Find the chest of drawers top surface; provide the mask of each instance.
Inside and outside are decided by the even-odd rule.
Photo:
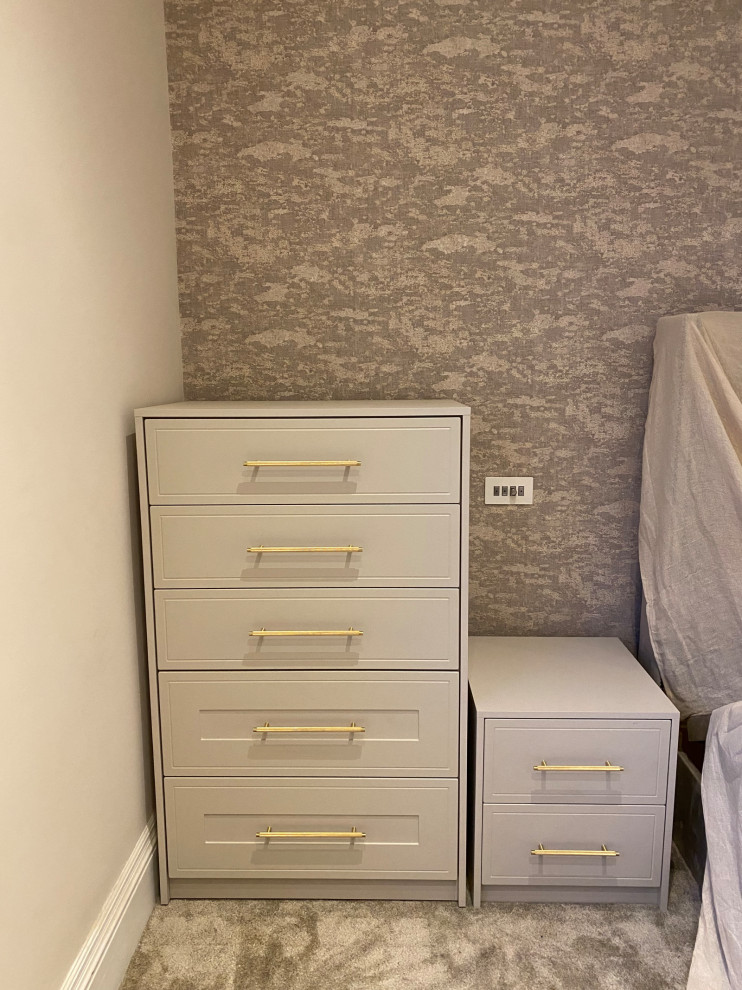
[[[528,717],[537,718],[567,718],[585,716],[597,718],[678,718],[677,709],[617,638],[587,637],[472,637],[469,641],[469,684],[480,718]]]
[[[261,402],[239,401],[185,401],[138,408],[134,411],[136,416],[145,418],[168,417],[243,417],[249,419],[264,416],[269,418],[316,416],[336,417],[357,416],[470,416],[470,408],[455,401],[446,400],[349,400],[345,401],[269,401]]]

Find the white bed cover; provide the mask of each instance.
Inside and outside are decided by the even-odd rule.
[[[651,645],[667,692],[685,717],[705,713],[742,699],[742,313],[708,312],[659,319],[654,348],[655,361],[645,434],[639,534],[639,554]]]
[[[716,710],[711,717],[702,777],[702,794],[708,846],[708,851],[698,932],[687,986],[689,990],[740,990],[742,986],[742,703],[738,702]]]

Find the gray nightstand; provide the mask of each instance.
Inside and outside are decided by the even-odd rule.
[[[665,910],[667,905],[679,713],[617,638],[471,637],[469,643],[471,801],[469,873],[474,907],[485,901],[631,902],[656,905]]]

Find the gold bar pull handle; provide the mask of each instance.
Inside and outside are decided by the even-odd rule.
[[[248,547],[246,552],[259,554],[266,553],[353,553],[362,552],[363,548],[359,546],[312,546],[308,547],[304,546],[262,546]]]
[[[253,728],[253,733],[259,734],[274,733],[339,733],[346,734],[363,733],[366,731],[365,727],[359,726],[354,722],[347,726],[272,726],[266,722],[261,726],[257,726]]]
[[[363,636],[363,632],[350,627],[348,629],[342,630],[267,630],[264,628],[257,630],[252,630],[249,635],[252,637],[264,638],[269,637],[358,637]]]
[[[621,854],[614,850],[607,849],[606,845],[602,844],[600,850],[578,850],[556,849],[548,849],[544,848],[543,844],[539,843],[538,848],[531,850],[531,855],[540,856],[562,856],[617,857]]]
[[[572,771],[585,772],[624,772],[624,767],[612,764],[608,761],[601,765],[548,765],[544,759],[541,764],[532,766],[534,771],[549,772],[568,772]]]
[[[361,465],[361,461],[356,459],[348,460],[251,460],[245,461],[243,466],[248,467],[353,467]]]
[[[350,831],[299,831],[295,832],[285,831],[273,831],[272,826],[268,826],[265,831],[256,832],[256,837],[265,839],[284,838],[336,838],[353,840],[366,837],[366,833],[358,831],[354,825]]]

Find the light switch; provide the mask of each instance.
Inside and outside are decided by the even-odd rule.
[[[533,477],[486,477],[485,482],[485,504],[502,505],[533,505]]]

